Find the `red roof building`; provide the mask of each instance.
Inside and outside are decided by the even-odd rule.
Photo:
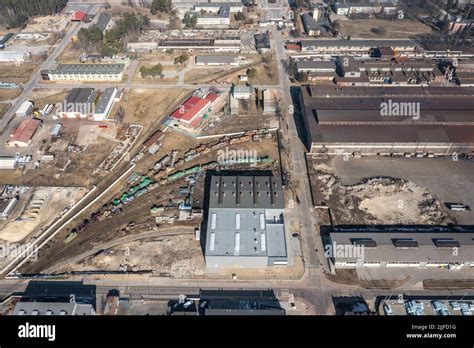
[[[195,128],[199,123],[205,114],[210,111],[211,108],[216,101],[221,95],[214,93],[209,93],[203,98],[196,96],[192,96],[185,101],[182,105],[171,114],[171,118],[176,121],[186,126],[191,126],[189,127]]]
[[[81,11],[75,11],[73,15],[71,16],[70,20],[73,21],[77,21],[84,22],[86,18],[87,14],[85,12]]]
[[[42,121],[37,119],[33,118],[32,119],[24,120],[14,132],[10,135],[10,139],[8,140],[7,145],[10,146],[26,147],[30,144],[33,137],[41,125]]]
[[[287,44],[286,47],[287,50],[290,51],[301,51],[301,49],[300,45],[296,44]]]

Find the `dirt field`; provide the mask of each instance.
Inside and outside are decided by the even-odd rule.
[[[194,235],[178,235],[176,236],[156,238],[151,240],[128,243],[115,248],[110,249],[70,267],[71,270],[103,270],[118,271],[120,266],[127,266],[127,270],[131,271],[146,270],[152,270],[154,274],[164,274],[174,277],[191,277],[204,274],[205,265],[199,242],[195,240]]]
[[[394,21],[375,19],[352,19],[350,20],[343,20],[337,21],[340,26],[340,34],[345,37],[349,35],[353,38],[385,38],[396,39],[411,38],[417,35],[429,33],[431,32],[431,28],[417,21],[410,20]],[[382,30],[382,34],[377,34],[372,31],[373,27],[379,30],[378,31]]]
[[[243,68],[235,68],[229,69],[219,68],[204,70],[194,70],[186,74],[185,80],[188,82],[197,83],[220,83],[224,84],[239,83],[238,77],[245,74],[250,67],[255,68],[257,71],[255,77],[249,78],[249,83],[256,85],[278,85],[278,68],[274,58],[267,58],[267,63],[261,61],[261,57],[253,55],[247,57],[248,61],[252,60],[256,63],[249,64]]]
[[[69,42],[60,54],[57,59],[58,62],[63,63],[77,63],[79,62],[79,58],[81,54],[80,50],[78,50],[74,49],[73,44]]]
[[[10,104],[8,103],[0,103],[0,119],[2,118],[5,113],[6,113],[10,106]]]
[[[124,122],[131,123],[137,123],[144,126],[144,139],[147,133],[151,133],[158,128],[148,129],[152,126],[157,127],[163,120],[167,116],[177,108],[184,97],[188,95],[189,91],[178,89],[167,89],[164,91],[156,90],[134,89],[125,93],[120,102],[115,104],[111,112],[112,116],[121,105],[125,111],[125,115]]]
[[[65,208],[74,205],[86,192],[86,188],[75,188],[71,187],[67,188],[59,187],[36,187],[30,191],[22,204],[18,204],[8,221],[1,223],[0,235],[0,239],[7,241],[12,243],[22,241],[26,238],[40,226],[49,223],[56,218],[59,212]]]
[[[343,185],[338,177],[334,173],[328,162],[323,160],[313,160],[310,167],[315,205],[324,204],[330,207],[335,224],[445,224],[454,222],[443,210],[439,201],[426,189],[406,180],[394,178],[378,177],[366,179],[354,185]]]
[[[228,116],[224,116],[219,119],[215,121],[210,124],[208,128],[205,129],[204,133],[209,135],[214,134],[220,134],[228,132],[237,132],[247,130],[259,129],[266,128],[278,127],[278,120],[275,116],[261,115],[230,115]]]
[[[15,88],[17,89],[0,89],[0,101],[7,101],[11,99],[13,99],[20,95],[22,90],[19,88]]]
[[[353,269],[338,269],[335,275],[329,274],[326,275],[327,279],[332,282],[343,284],[352,285],[357,285],[363,288],[395,288],[401,286],[411,278],[407,275],[405,279],[395,280],[372,280],[368,281],[359,279],[355,270]]]
[[[0,79],[2,82],[15,83],[19,84],[27,82],[38,68],[44,59],[34,55],[31,59],[19,65],[4,62],[0,63]]]
[[[460,279],[456,280],[452,279],[428,279],[423,281],[423,288],[426,289],[467,289],[471,290],[474,286],[474,280],[470,279]]]

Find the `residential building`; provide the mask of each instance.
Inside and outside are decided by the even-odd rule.
[[[7,145],[11,147],[25,147],[29,146],[31,142],[33,137],[41,126],[43,121],[33,118],[26,120],[22,121],[17,129],[16,129],[11,133],[10,138],[7,142]]]
[[[308,80],[315,81],[331,81],[337,76],[336,69],[336,64],[332,61],[302,60],[296,62],[296,66],[297,72],[301,73],[302,72],[307,74]]]
[[[243,6],[241,2],[201,2],[193,6],[196,12],[201,12],[201,11],[210,13],[214,13],[216,14],[220,12],[222,8],[228,8],[230,13],[234,13],[243,11]]]
[[[121,81],[123,77],[124,64],[100,63],[102,64],[60,64],[58,68],[54,70],[42,70],[41,73],[43,80],[60,81]]]
[[[213,175],[211,179],[209,193],[209,202],[205,248],[206,268],[208,272],[216,272],[224,268],[265,268],[270,266],[287,265],[288,261],[283,213],[284,209],[284,202],[283,191],[280,178],[272,176],[252,176],[243,174],[238,176]]]
[[[310,60],[302,60],[296,62],[297,71],[300,72],[325,72],[336,73],[336,65],[334,61]]]

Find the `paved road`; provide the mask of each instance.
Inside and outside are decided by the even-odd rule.
[[[39,74],[40,71],[50,69],[54,67],[56,63],[56,59],[70,42],[72,37],[77,34],[81,27],[86,27],[92,24],[84,24],[79,22],[72,24],[69,30],[53,51],[43,63],[39,69],[35,72],[27,83],[22,85],[23,91],[14,101],[9,109],[0,121],[0,133],[10,133],[11,130],[17,127],[22,120],[21,118],[14,118],[14,113],[23,102],[28,99],[32,91],[39,86],[40,75]],[[89,5],[90,11],[87,13],[97,13],[100,7],[97,5]]]

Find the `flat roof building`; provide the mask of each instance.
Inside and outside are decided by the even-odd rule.
[[[0,156],[0,169],[14,169],[16,168],[17,160],[15,157],[11,156]]]
[[[348,53],[366,53],[368,54],[371,48],[382,47],[390,47],[399,52],[413,52],[416,48],[416,43],[411,40],[368,40],[356,39],[350,40],[328,39],[306,39],[301,41],[302,51],[309,51],[317,53],[337,54]]]
[[[268,33],[260,33],[254,35],[255,43],[257,51],[261,52],[262,53],[267,52],[271,49],[270,40]]]
[[[376,267],[437,267],[455,265],[467,268],[474,267],[474,229],[437,226],[427,226],[423,228],[412,226],[381,228],[362,226],[337,226],[333,229],[323,226],[321,236],[328,259],[335,268]]]
[[[464,88],[422,87],[344,87],[305,86],[301,88],[300,102],[306,125],[309,153],[316,155],[336,155],[340,154],[359,155],[436,156],[443,156],[455,153],[469,155],[474,154],[474,120],[472,116],[474,109],[473,89]]]
[[[20,106],[15,113],[17,117],[25,117],[30,115],[34,107],[34,104],[30,101],[24,101]]]
[[[7,51],[0,51],[0,62],[14,62],[19,64],[25,62],[30,56],[31,55],[27,52]]]
[[[206,267],[209,272],[215,272],[222,268],[263,268],[276,265],[288,265],[288,260],[284,222],[283,218],[284,204],[283,191],[280,178],[272,176],[220,176],[214,175],[211,179],[209,194],[209,206],[207,218],[206,244],[205,251]]]
[[[233,85],[232,88],[232,96],[236,99],[249,99],[251,95],[251,87],[247,85]]]
[[[107,13],[103,12],[99,15],[99,18],[95,26],[103,33],[111,27],[111,15]]]
[[[265,290],[261,291],[257,290],[200,290],[200,302],[199,310],[201,315],[285,315],[285,311],[281,306],[273,291],[274,290]]]
[[[96,315],[95,310],[91,304],[82,304],[74,302],[17,302],[13,311],[13,315],[58,315]]]
[[[54,70],[42,70],[41,73],[43,80],[60,81],[121,81],[123,76],[124,64],[100,63],[95,64],[60,64],[58,68]]]
[[[108,116],[111,110],[114,103],[115,102],[120,100],[121,93],[119,92],[117,87],[107,87],[101,95],[94,110],[93,119],[96,121],[101,121],[105,120]]]
[[[58,113],[59,118],[86,118],[92,114],[93,112],[95,100],[97,96],[97,92],[92,88],[73,88],[68,94],[65,101],[62,105],[62,109]]]
[[[235,55],[197,55],[195,59],[196,65],[239,65],[239,57]]]

